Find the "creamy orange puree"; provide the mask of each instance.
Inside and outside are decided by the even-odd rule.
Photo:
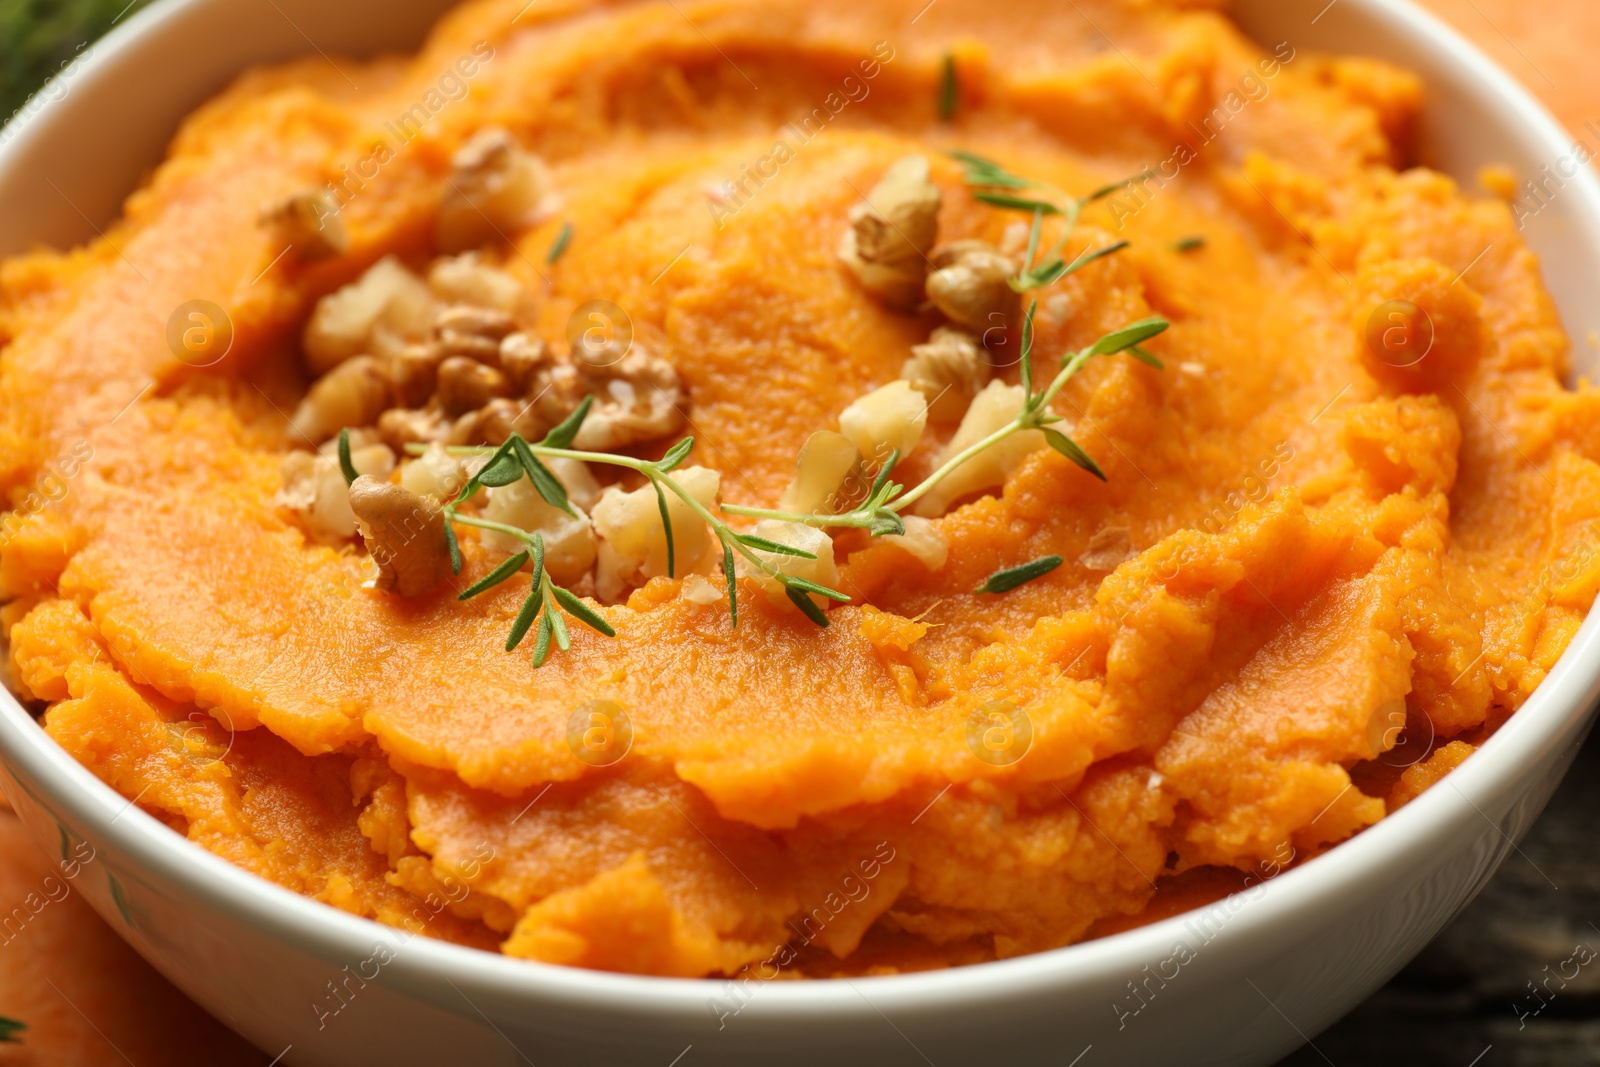
[[[416,59],[307,61],[248,74],[190,119],[122,222],[85,250],[18,257],[4,266],[0,476],[13,508],[0,558],[14,676],[52,737],[144,809],[249,870],[353,912],[436,936],[559,963],[667,975],[882,972],[1014,956],[1123,927],[1345,840],[1425,788],[1525,700],[1566,647],[1596,593],[1600,395],[1563,388],[1568,342],[1505,204],[1470,199],[1437,173],[1404,169],[1421,84],[1393,68],[1249,43],[1211,3],[1086,0],[1070,5],[939,0],[838,0],[780,6],[737,0],[651,5],[469,3],[445,20]],[[745,583],[738,626],[662,578],[605,612],[616,641],[575,625],[572,650],[539,669],[501,648],[527,579],[463,604],[449,591],[406,602],[366,589],[367,557],[312,545],[273,508],[289,412],[305,387],[297,339],[313,302],[388,253],[425,261],[449,155],[486,124],[504,125],[552,164],[564,209],[516,238],[503,264],[537,294],[539,333],[558,346],[573,308],[595,298],[626,308],[638,338],[684,377],[698,463],[721,471],[726,499],[773,507],[806,437],[898,369],[939,319],[885,310],[835,258],[849,210],[898,158],[926,154],[944,194],[940,237],[1000,240],[1020,215],[975,203],[945,150],[964,147],[1079,194],[1165,161],[1170,176],[1091,206],[1070,252],[1118,237],[1133,244],[1041,293],[1037,348],[1045,361],[1153,312],[1174,322],[1151,346],[1164,372],[1124,357],[1095,360],[1056,404],[1109,478],[1103,485],[1049,449],[1027,458],[998,495],[973,499],[939,521],[950,561],[934,573],[899,547],[839,534],[840,588],[854,596],[823,631]],[[351,251],[311,266],[272,262],[282,248],[256,224],[262,202],[343,177],[387,138],[394,151],[345,206]],[[198,370],[175,360],[164,338],[171,309],[198,297],[229,308],[236,338],[222,363]],[[593,769],[567,747],[568,714],[596,697],[627,708],[637,735],[625,761]],[[1414,367],[1391,367],[1367,345],[1369,315],[1389,300],[1413,301],[1434,324],[1433,349]],[[1033,745],[1010,767],[976,760],[966,734],[973,711],[1002,698],[1027,711]],[[409,145],[386,131],[479,41],[494,54]],[[1053,553],[1065,566],[1002,597],[970,592],[989,573]],[[714,211],[707,193],[772,155],[778,137],[792,156]],[[944,55],[955,54],[962,88],[953,122],[937,115]],[[1403,774],[1378,757],[1456,740]],[[820,109],[828,121],[805,141],[779,129]],[[497,560],[466,534],[467,580]],[[565,257],[544,259],[563,221],[574,225]],[[936,449],[925,443],[902,473],[926,474]]]

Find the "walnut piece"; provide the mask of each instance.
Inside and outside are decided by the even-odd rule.
[[[600,539],[596,585],[601,600],[610,603],[618,602],[629,588],[666,573],[666,538],[655,490],[648,485],[629,493],[614,486],[606,488],[593,510],[593,524]],[[680,577],[701,568],[712,556],[713,539],[704,521],[676,495],[667,491],[668,512],[673,529],[675,574]],[[696,466],[677,470],[668,475],[704,507],[714,507],[720,490],[720,474],[710,469]]]
[[[953,322],[983,333],[995,327],[1007,327],[1020,322],[1020,296],[1008,283],[1017,271],[1015,263],[990,245],[976,241],[960,241],[940,250],[933,259],[934,271],[926,277],[927,299]]]
[[[525,476],[510,485],[489,490],[484,517],[489,520],[540,533],[545,541],[545,565],[554,580],[563,585],[572,584],[588,573],[596,561],[597,539],[590,519],[574,501],[574,516],[546,502]],[[481,537],[484,546],[510,555],[525,549],[525,543],[497,531],[484,531]]]
[[[672,365],[661,359],[635,352],[610,366],[579,370],[597,400],[574,440],[574,448],[589,451],[613,451],[675,433],[684,425],[685,417],[681,409],[683,394],[680,378]]]
[[[431,325],[434,301],[427,286],[391,255],[374,264],[360,279],[319,300],[303,334],[303,344],[309,370],[316,375],[325,374],[346,359],[373,352],[374,332],[381,324],[399,336],[421,339]]]
[[[971,334],[955,328],[940,327],[935,329],[927,343],[912,347],[912,357],[905,362],[900,375],[921,393],[928,405],[929,418],[938,423],[958,422],[973,399],[989,380],[991,368],[983,349]]]
[[[767,519],[758,523],[752,532],[759,537],[808,552],[815,557],[811,559],[757,549],[752,550],[759,558],[785,575],[806,579],[831,588],[837,584],[838,573],[834,558],[833,541],[824,530],[804,524]],[[784,587],[779,580],[740,557],[738,563],[740,573],[747,577],[777,602],[787,602]],[[809,594],[816,605],[825,610],[833,601],[814,594]]]
[[[481,408],[494,398],[507,396],[512,390],[510,381],[498,370],[465,356],[453,356],[440,363],[434,400],[448,416],[457,417]]]
[[[1015,434],[957,467],[914,506],[916,514],[931,518],[943,515],[954,502],[969,494],[1003,485],[1007,476],[1031,453],[1045,446],[1044,436],[1039,430],[1027,430]],[[1026,398],[1022,387],[994,379],[975,398],[956,432],[936,462],[941,465],[1011,422],[1021,411]]]
[[[274,504],[282,510],[314,540],[324,543],[337,542],[355,536],[356,520],[350,506],[346,484],[335,455],[294,451],[286,454],[281,461],[282,487],[275,498]],[[394,455],[383,445],[352,448],[352,462],[359,473],[385,479],[394,468]]]
[[[450,578],[451,568],[444,514],[440,506],[398,485],[363,475],[349,486],[348,497],[359,530],[379,571],[376,589],[408,598],[426,593]]]
[[[927,402],[921,393],[907,382],[896,380],[858,399],[839,415],[840,431],[870,463],[884,463],[895,450],[902,459],[916,447],[925,429],[927,420]]]
[[[437,299],[444,304],[465,304],[510,313],[515,312],[523,297],[523,284],[510,274],[487,264],[477,251],[455,256],[440,257],[429,267],[428,284]]]
[[[391,404],[393,396],[392,383],[384,363],[372,356],[360,356],[341,363],[315,383],[297,408],[292,420],[293,430],[314,444],[319,444],[337,435],[341,429],[371,426]]]
[[[795,474],[778,503],[781,510],[798,514],[831,514],[846,510],[842,505],[853,495],[842,491],[842,486],[861,461],[860,453],[847,437],[834,431],[818,431],[808,438],[797,459]]]
[[[929,164],[925,157],[908,157],[893,164],[863,202],[850,210],[850,225],[838,253],[865,290],[879,296],[888,306],[901,310],[912,310],[922,301],[930,254],[937,241],[941,192],[929,179]]]
[[[470,138],[452,158],[452,171],[445,185],[437,221],[436,238],[439,248],[447,252],[458,252],[509,239],[551,209],[552,185],[548,169],[538,157],[524,150],[506,129],[489,126]]]
[[[332,192],[324,188],[311,188],[294,193],[263,208],[260,219],[278,241],[292,247],[295,257],[303,261],[310,261],[342,254],[349,248],[349,237],[340,212],[341,205]]]

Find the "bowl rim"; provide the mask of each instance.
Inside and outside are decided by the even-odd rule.
[[[339,910],[253,875],[173,831],[125,799],[54,742],[9,692],[0,687],[0,752],[16,785],[18,770],[48,790],[51,813],[65,813],[161,880],[254,931],[329,961],[359,960],[378,943],[405,942],[385,971],[397,988],[434,989],[444,980],[490,997],[588,1008],[624,999],[631,1013],[668,1018],[705,1017],[705,1002],[720,988],[708,980],[625,975],[540,963],[420,937]],[[1404,863],[1420,842],[1447,837],[1451,827],[1481,816],[1500,828],[1487,811],[1557,744],[1580,742],[1586,715],[1600,695],[1600,611],[1591,611],[1563,656],[1520,709],[1474,754],[1435,787],[1365,831],[1262,885],[1266,891],[1223,932],[1241,940],[1338,899],[1381,869]],[[1062,948],[947,970],[859,979],[762,983],[761,1013],[772,1017],[877,1013],[896,1006],[923,1011],[982,1005],[1113,975],[1135,974],[1142,965],[1167,954],[1190,911],[1140,927]],[[1571,148],[1571,136],[1525,88],[1452,29],[1408,0],[1343,0],[1382,22],[1413,47],[1438,53],[1442,61],[1482,83],[1486,95],[1497,96],[1552,159]],[[82,76],[112,75],[115,61],[189,11],[219,0],[165,0],[136,13],[98,42]],[[1600,242],[1600,178],[1585,166],[1564,191]],[[49,114],[28,117],[19,112],[0,141],[0,169],[32,139],[48,135]],[[868,1002],[857,981],[874,993]]]

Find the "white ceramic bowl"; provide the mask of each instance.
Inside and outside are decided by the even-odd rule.
[[[719,983],[629,977],[549,967],[420,939],[401,944],[397,933],[260,881],[173,833],[117,795],[57,747],[10,697],[0,698],[0,786],[42,844],[52,850],[87,840],[96,853],[74,882],[98,911],[177,986],[282,1063],[311,1065],[562,1064],[644,1065],[761,1064],[1268,1064],[1319,1031],[1387,980],[1478,892],[1543,807],[1586,733],[1600,685],[1600,615],[1594,616],[1526,707],[1443,784],[1350,842],[1251,891],[1205,910],[1076,947],[949,972],[863,980],[771,983],[736,992]],[[180,118],[244,66],[321,49],[356,54],[412,47],[448,0],[164,0],[125,22],[57,85],[49,102],[0,133],[0,255],[40,241],[66,246],[90,238],[159,155]],[[1428,81],[1428,161],[1467,182],[1490,161],[1531,174],[1567,155],[1572,139],[1513,81],[1437,21],[1395,0],[1239,0],[1241,20],[1262,42],[1290,41],[1298,48],[1379,55],[1419,71]],[[1600,183],[1584,167],[1527,229],[1574,338],[1600,326]],[[1131,984],[1140,983],[1147,1007],[1126,1016]],[[343,988],[344,1009],[325,1016],[331,984]],[[1600,371],[1592,349],[1579,347],[1583,371]],[[712,998],[733,1014],[718,1028]],[[1180,942],[1193,957],[1173,964]]]

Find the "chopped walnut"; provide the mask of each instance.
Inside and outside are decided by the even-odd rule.
[[[596,560],[597,540],[592,523],[587,514],[574,502],[575,516],[548,504],[527,478],[523,478],[509,485],[489,490],[484,515],[486,519],[541,534],[545,543],[545,565],[554,580],[563,585],[575,582],[589,572]],[[510,555],[523,550],[526,546],[516,539],[496,531],[484,531],[481,537],[483,545]]]
[[[379,571],[376,589],[408,598],[428,592],[451,578],[451,564],[443,510],[435,503],[394,484],[363,475],[350,485],[347,495],[360,532]]]
[[[380,360],[370,356],[361,356],[343,362],[315,383],[297,408],[291,423],[293,430],[314,444],[319,444],[337,435],[342,428],[371,426],[392,403],[392,383],[386,368]]]
[[[520,434],[525,440],[539,441],[550,427],[539,415],[533,403],[501,397],[490,400],[481,408],[457,420],[447,439],[451,444],[500,446],[514,433]]]
[[[600,539],[596,585],[601,599],[612,604],[621,600],[627,589],[654,577],[666,575],[666,539],[655,489],[648,485],[629,493],[613,486],[606,489],[593,509],[593,522]],[[714,540],[703,520],[674,493],[665,493],[673,531],[675,572],[679,577],[694,572],[710,561]],[[669,476],[706,508],[714,507],[720,490],[720,475],[711,469],[696,466],[674,471]]]
[[[927,276],[926,291],[928,300],[952,321],[976,331],[986,331],[996,326],[1005,327],[1020,320],[1020,296],[1008,283],[1016,272],[1016,263],[991,246],[979,241],[960,241],[940,250],[933,259],[934,271]]]
[[[943,423],[956,422],[963,416],[971,401],[989,380],[991,368],[983,349],[973,336],[959,329],[941,327],[934,330],[927,344],[912,346],[912,356],[903,366],[901,376],[921,393],[928,405],[928,414],[933,421]]]
[[[854,444],[842,434],[831,431],[818,431],[808,438],[797,459],[795,474],[778,504],[781,510],[798,514],[828,514],[846,510],[841,505],[846,495],[841,488],[861,461],[860,453]]]
[[[494,398],[507,396],[512,391],[511,382],[498,370],[465,356],[453,356],[443,361],[439,367],[434,399],[447,415],[456,417],[481,408]]]
[[[497,360],[500,368],[509,377],[516,388],[526,391],[531,385],[538,370],[547,365],[550,359],[548,347],[545,342],[531,334],[518,332],[507,335],[501,342]]]
[[[432,325],[433,299],[427,286],[392,256],[378,261],[360,279],[319,300],[304,332],[303,345],[310,371],[324,375],[344,360],[373,351],[373,333],[381,324],[400,337],[422,338]]]
[[[337,459],[330,455],[294,451],[286,454],[281,461],[282,487],[275,498],[275,505],[288,513],[301,528],[316,541],[332,542],[350,538],[356,533],[356,518],[350,506],[348,490]],[[352,449],[352,462],[358,472],[385,479],[394,468],[394,456],[388,448],[378,445]]]
[[[845,235],[839,254],[864,288],[880,297],[891,307],[910,311],[922,301],[930,254],[938,236],[938,214],[942,199],[940,191],[929,179],[929,164],[924,157],[909,157],[893,164],[863,202],[850,209],[851,228]]]
[[[438,369],[444,355],[438,346],[424,343],[407,345],[386,357],[388,373],[393,385],[396,403],[404,407],[422,407],[435,392]]]
[[[927,422],[927,403],[922,394],[905,381],[897,380],[859,398],[839,415],[840,431],[868,461],[884,462],[893,451],[897,451],[901,457],[908,455],[920,441]]]
[[[763,519],[752,532],[759,537],[813,554],[812,559],[754,549],[756,555],[785,575],[806,579],[831,588],[838,583],[838,571],[835,563],[832,538],[824,531],[806,524]],[[783,585],[778,580],[741,557],[738,563],[740,572],[775,600],[786,599]],[[833,603],[829,600],[810,593],[812,602],[825,609]]]
[[[613,365],[580,372],[587,379],[596,401],[574,441],[574,448],[590,451],[612,451],[675,433],[684,425],[682,385],[676,370],[664,360],[635,352]]]
[[[341,205],[332,192],[324,188],[313,188],[300,191],[266,206],[261,213],[261,222],[270,229],[277,240],[292,247],[296,258],[308,261],[343,254],[349,247],[349,238],[340,211]]]
[[[438,347],[445,356],[465,356],[486,364],[498,366],[501,342],[515,330],[515,324],[510,315],[500,310],[469,305],[455,305],[441,311],[434,323],[434,335]]]
[[[937,571],[943,568],[948,559],[949,545],[933,520],[913,515],[904,517],[906,533],[902,535],[883,535],[875,540],[901,547],[931,571]]]
[[[476,133],[452,158],[452,171],[446,183],[439,210],[436,234],[438,246],[446,252],[459,252],[510,238],[552,208],[552,183],[548,170],[540,158],[524,150],[506,129],[491,126]]]
[[[542,417],[553,424],[558,423],[567,417],[592,391],[591,384],[571,362],[551,360],[536,369],[530,382],[525,388],[525,394],[531,397]]]
[[[441,257],[433,262],[428,272],[428,283],[437,300],[446,304],[465,304],[510,313],[515,312],[523,296],[522,283],[504,271],[486,264],[478,252],[469,252],[462,255]]]
[[[448,441],[452,430],[452,423],[438,410],[393,408],[383,413],[378,419],[377,430],[385,444],[399,452],[403,452],[406,446],[413,443],[424,444]]]
[[[1031,453],[1045,446],[1043,434],[1037,430],[1027,430],[1015,434],[957,467],[915,505],[916,514],[932,518],[944,514],[954,502],[969,494],[1003,485],[1007,476]],[[1016,419],[1026,399],[1022,387],[994,379],[978,394],[938,461],[941,465]]]
[[[452,456],[443,445],[435,442],[419,457],[402,464],[400,471],[400,485],[417,496],[442,501],[453,500],[463,487],[468,477],[459,460]]]

